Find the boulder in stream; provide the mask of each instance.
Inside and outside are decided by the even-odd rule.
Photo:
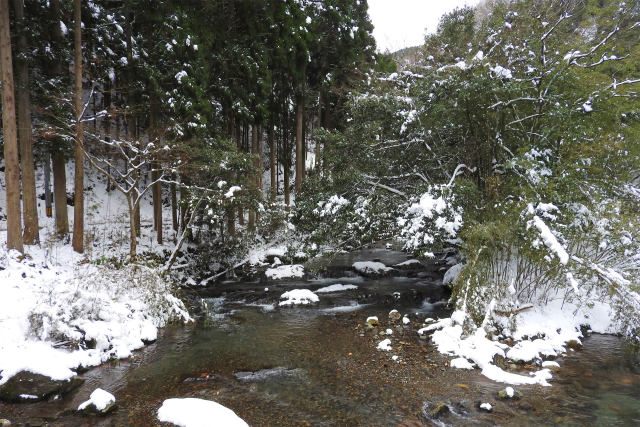
[[[498,398],[504,400],[519,400],[523,396],[521,392],[515,390],[511,387],[507,387],[504,389],[499,391],[497,395]]]
[[[84,380],[77,377],[74,377],[68,380],[54,380],[46,376],[25,371],[22,371],[9,379],[6,383],[0,386],[0,400],[15,403],[25,403],[41,401],[53,396],[58,395],[62,396],[74,390],[84,383]]]
[[[372,261],[359,261],[352,264],[352,268],[359,274],[365,277],[370,278],[377,278],[388,277],[397,272],[395,269],[388,267],[384,264],[380,262]]]
[[[115,408],[115,397],[110,393],[102,389],[98,388],[92,392],[88,400],[78,406],[78,411],[90,414],[101,415],[105,415]]]

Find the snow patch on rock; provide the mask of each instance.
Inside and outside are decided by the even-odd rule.
[[[235,414],[232,410],[221,405],[216,402],[207,400],[192,398],[172,398],[164,401],[158,412],[158,420],[162,422],[169,422],[182,427],[205,427],[214,425],[218,425],[228,427],[248,427],[248,424]]]

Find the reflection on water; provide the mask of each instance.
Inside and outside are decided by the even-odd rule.
[[[561,368],[554,377],[554,384],[550,393],[554,401],[567,411],[566,417],[557,420],[564,424],[621,425],[640,425],[640,367],[637,362],[637,357],[618,337],[595,334],[585,340],[584,350],[572,354],[560,360]]]

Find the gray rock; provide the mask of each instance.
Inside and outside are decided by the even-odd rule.
[[[97,415],[102,416],[106,415],[116,408],[116,401],[109,403],[105,408],[101,409],[97,409],[95,405],[91,403],[78,412],[90,415]]]
[[[8,402],[21,403],[38,402],[46,399],[54,395],[64,395],[74,390],[84,383],[83,379],[74,377],[69,380],[53,380],[46,376],[25,371],[21,371],[10,379],[0,387],[0,400]]]
[[[424,265],[418,260],[414,259],[410,259],[408,260],[398,264],[393,265],[393,268],[403,271],[413,271],[420,270],[424,269]]]

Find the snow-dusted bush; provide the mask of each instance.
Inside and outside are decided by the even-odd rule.
[[[450,187],[445,185],[432,185],[422,194],[417,202],[411,204],[406,211],[405,215],[398,220],[398,225],[402,227],[401,235],[405,242],[405,249],[412,251],[419,251],[424,255],[433,257],[432,250],[445,242],[452,243],[463,224],[462,213],[462,208],[457,204],[455,195]]]
[[[129,264],[117,269],[89,264],[77,270],[76,274],[54,283],[44,284],[38,291],[38,302],[28,314],[30,325],[29,334],[41,340],[73,343],[81,348],[89,345],[117,357],[126,357],[131,349],[140,347],[144,341],[151,341],[157,339],[157,329],[172,320],[188,320],[189,316],[182,302],[171,294],[171,285],[153,270],[145,266]]]
[[[0,318],[0,359],[1,383],[24,369],[59,379],[67,379],[75,375],[74,369],[80,366],[94,366],[112,358],[130,357],[132,351],[157,338],[158,328],[173,320],[188,321],[190,317],[181,301],[172,294],[172,286],[152,269],[143,265],[129,264],[115,268],[111,266],[81,263],[81,258],[69,248],[60,248],[57,256],[61,263],[54,263],[46,251],[31,247],[30,255],[23,257],[15,252],[7,253],[0,249],[0,259],[4,268],[0,272]]]
[[[612,321],[612,327],[629,337],[637,337],[640,330],[640,297],[637,277],[640,270],[640,247],[636,215],[625,212],[620,203],[614,200],[603,200],[589,207],[573,202],[564,204],[530,203],[517,215],[506,215],[502,220],[486,221],[464,231],[463,235],[467,264],[456,281],[454,296],[460,306],[465,303],[472,322],[468,325],[471,329],[482,321],[490,304],[494,302],[494,311],[512,320],[511,315],[529,307],[542,307],[558,300],[565,302],[567,307],[588,307],[604,302],[612,309],[605,316]],[[509,327],[516,328],[512,322]]]

